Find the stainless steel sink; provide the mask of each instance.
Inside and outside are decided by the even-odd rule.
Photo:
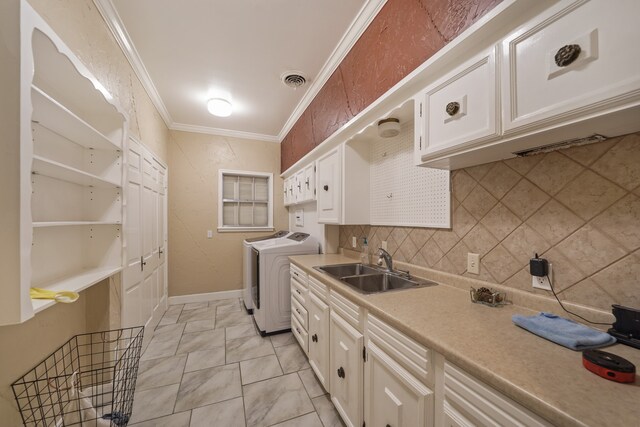
[[[358,291],[366,294],[386,292],[396,290],[416,288],[437,285],[437,283],[432,281],[408,277],[400,274],[388,272],[383,269],[378,267],[356,263],[352,264],[347,264],[319,266],[313,268],[326,273]]]
[[[317,270],[322,271],[334,277],[339,278],[350,276],[355,276],[365,274],[380,273],[379,269],[374,267],[358,263],[353,263],[351,264],[344,264],[330,265],[315,267]]]
[[[343,277],[341,281],[363,293],[374,293],[385,292],[393,290],[405,289],[436,285],[437,283],[430,281],[415,279],[410,279],[390,273],[381,273],[377,274],[370,274],[357,276]]]

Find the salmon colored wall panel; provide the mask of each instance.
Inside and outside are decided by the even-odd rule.
[[[502,0],[389,0],[352,48],[345,58],[283,140],[281,146],[281,167],[283,172],[336,131],[463,31]]]

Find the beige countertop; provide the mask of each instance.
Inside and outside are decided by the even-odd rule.
[[[428,273],[419,275],[440,282],[439,286],[368,295],[361,294],[338,281],[314,269],[314,266],[357,261],[344,255],[330,254],[297,256],[290,257],[291,261],[309,274],[321,280],[334,290],[345,296],[422,344],[442,354],[446,359],[554,424],[558,426],[640,426],[640,381],[630,384],[622,384],[606,380],[588,371],[582,366],[580,353],[550,342],[514,325],[510,319],[513,314],[532,315],[539,311],[513,304],[494,308],[470,302],[468,291],[456,286],[448,286],[447,280],[456,281],[456,276],[434,273],[431,278]],[[624,345],[617,344],[604,349],[629,360],[640,367],[640,351]],[[553,312],[563,315],[559,306]]]

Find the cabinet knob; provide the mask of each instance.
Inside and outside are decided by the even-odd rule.
[[[305,182],[307,188],[309,188],[310,182],[308,177]]]
[[[329,187],[328,185],[324,185],[323,188],[325,191],[328,191]]]
[[[565,67],[569,65],[575,61],[578,57],[581,51],[581,47],[575,43],[570,45],[566,45],[560,48],[557,52],[554,58],[556,65],[560,67]]]
[[[312,337],[312,341],[314,342],[318,342],[318,339],[317,334],[314,334]]]
[[[451,102],[446,105],[446,112],[449,116],[453,116],[458,113],[458,112],[460,109],[460,104],[457,102]]]
[[[298,183],[297,186],[300,191],[301,188],[301,183]]]
[[[301,315],[301,314],[300,310],[296,308],[296,312]]]
[[[337,374],[339,378],[345,378],[345,372],[343,368],[344,367],[340,367],[337,371]]]

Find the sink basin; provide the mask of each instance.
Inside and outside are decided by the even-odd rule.
[[[420,287],[437,285],[436,282],[414,278],[410,278],[397,274],[387,272],[381,268],[374,266],[357,263],[352,263],[348,264],[343,264],[319,266],[313,268],[325,273],[337,279],[358,291],[367,294],[385,292],[395,290],[416,288]]]
[[[374,267],[358,263],[354,263],[352,264],[346,264],[330,265],[315,267],[317,269],[337,278],[340,278],[348,276],[355,276],[359,275],[376,273],[380,273],[380,270]]]
[[[404,277],[388,273],[380,273],[376,274],[370,274],[340,278],[342,282],[350,286],[363,293],[374,293],[385,292],[393,290],[405,289],[436,285],[437,283],[431,281],[416,279],[408,279]]]

